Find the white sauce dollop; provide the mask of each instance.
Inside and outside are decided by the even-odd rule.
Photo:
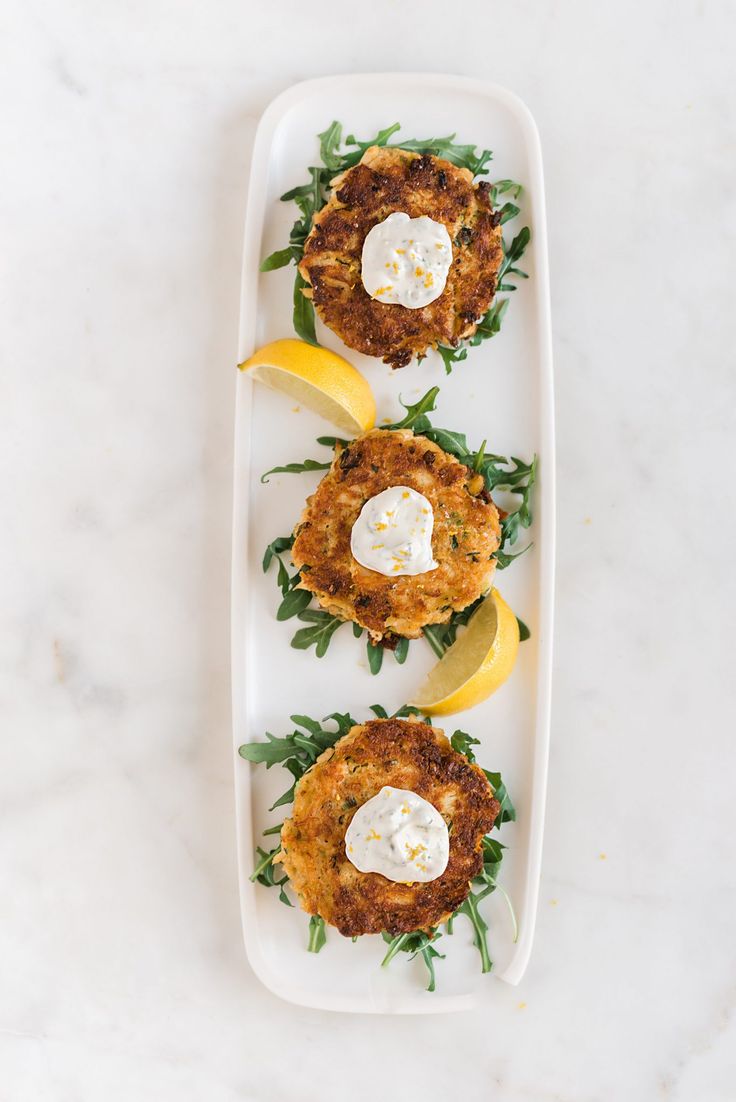
[[[372,497],[364,505],[351,531],[351,550],[354,558],[363,566],[386,576],[417,575],[436,569],[438,565],[432,554],[432,537],[434,521],[432,506],[425,496],[410,487],[399,485],[387,489]]]
[[[385,303],[396,303],[411,309],[418,309],[428,305],[443,293],[452,260],[452,243],[445,225],[427,216],[412,218],[404,212],[395,212],[370,230],[365,239],[362,252],[362,282],[367,292],[372,298]]]
[[[345,834],[346,856],[359,871],[379,873],[391,881],[404,883],[429,882],[440,876],[446,869],[449,858],[449,833],[445,821],[434,806],[412,791],[384,786],[378,794],[370,799],[357,810]]]

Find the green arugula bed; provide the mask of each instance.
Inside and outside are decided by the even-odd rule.
[[[471,449],[463,433],[433,426],[428,415],[434,411],[439,388],[434,386],[414,405],[404,406],[406,414],[400,421],[382,427],[387,430],[408,429],[431,440],[468,467],[482,474],[488,491],[505,491],[520,498],[517,507],[501,517],[502,542],[495,555],[498,570],[505,569],[533,545],[527,544],[521,551],[511,552],[523,530],[528,529],[532,522],[531,497],[537,471],[537,456],[529,464],[516,457],[509,458],[485,452],[486,440],[475,450]],[[314,647],[317,657],[324,657],[335,633],[346,621],[314,606],[313,595],[307,590],[297,588],[301,576],[299,570],[291,575],[282,557],[293,546],[294,535],[277,537],[268,544],[263,559],[264,573],[276,562],[278,568],[276,578],[282,597],[276,615],[281,622],[295,617],[307,626],[298,629],[290,642],[293,648],[303,650]],[[446,624],[424,626],[423,636],[439,658],[454,643],[458,628],[466,624],[481,601],[482,597],[461,611],[454,613]],[[332,462],[307,459],[300,463],[292,463],[273,468],[262,475],[262,483],[275,473],[298,473],[329,470]],[[386,647],[372,644],[369,636],[366,653],[372,674],[380,672]],[[401,637],[392,652],[396,661],[402,664],[407,658],[410,640]],[[316,439],[320,445],[332,448],[347,441],[325,435]],[[529,638],[529,629],[519,620],[521,641]],[[353,634],[359,639],[363,634],[363,628],[353,623]]]
[[[498,889],[508,904],[515,942],[518,934],[514,912],[510,899],[498,881],[505,847],[494,835],[503,824],[516,820],[516,813],[500,774],[483,769],[501,806],[492,831],[483,839],[483,866],[463,904],[441,930],[436,928],[392,936],[384,932],[383,937],[388,947],[381,963],[384,968],[401,952],[413,957],[420,956],[428,970],[428,991],[435,991],[435,960],[445,956],[435,947],[443,934],[452,935],[455,918],[465,916],[471,924],[474,944],[479,953],[482,973],[489,973],[493,967],[488,944],[489,927],[480,910],[481,901]],[[290,734],[279,738],[266,731],[266,741],[250,742],[239,747],[239,755],[252,763],[265,763],[267,769],[276,764],[284,765],[293,779],[292,785],[271,805],[270,811],[291,804],[299,780],[325,750],[331,747],[358,723],[349,713],[334,712],[320,721],[305,715],[293,715],[289,718],[295,726]],[[280,840],[269,850],[257,846],[255,867],[250,879],[266,887],[278,889],[279,900],[287,906],[294,906],[287,893],[288,877],[278,875],[279,865],[273,863],[280,850]],[[307,950],[316,954],[326,945],[327,935],[325,922],[318,914],[309,918]],[[452,748],[472,762],[476,760],[472,748],[480,741],[457,729],[450,738]],[[392,715],[398,718],[419,714],[416,708],[404,706]],[[280,837],[282,822],[263,831],[265,837]],[[386,719],[390,715],[381,705],[375,705],[370,709],[377,718]]]
[[[318,135],[321,165],[308,167],[309,181],[291,189],[280,197],[283,202],[296,202],[300,215],[292,227],[287,246],[275,251],[263,260],[259,270],[267,272],[300,262],[304,252],[304,244],[311,230],[314,216],[327,203],[333,178],[359,163],[366,150],[373,146],[394,148],[441,157],[458,167],[469,169],[474,177],[488,175],[493,152],[486,149],[478,151],[475,145],[455,143],[455,134],[440,138],[404,139],[392,143],[389,139],[400,129],[400,123],[394,123],[366,141],[360,141],[351,134],[342,143],[342,125],[334,120],[325,131]],[[503,239],[504,258],[499,271],[495,298],[472,337],[455,348],[439,345],[437,349],[449,374],[453,365],[466,359],[469,347],[476,346],[498,333],[510,301],[509,294],[516,290],[516,280],[528,278],[518,265],[530,240],[530,229],[524,226],[509,240]],[[293,296],[293,323],[295,331],[302,340],[317,346],[314,305],[302,292],[307,285],[297,270],[295,277]],[[516,204],[523,190],[522,185],[510,179],[502,179],[491,183],[490,196],[493,206],[498,208],[502,225],[517,217],[521,210]]]

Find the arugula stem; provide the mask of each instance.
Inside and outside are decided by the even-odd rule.
[[[257,879],[272,862],[281,849],[280,844],[276,849],[266,855],[256,866],[249,880],[254,883]]]
[[[478,909],[477,902],[471,891],[458,913],[463,913],[470,919],[474,932],[474,943],[478,949],[481,957],[481,973],[489,973],[492,969],[492,961],[490,957],[486,938],[487,926]]]
[[[390,944],[389,949],[381,963],[382,968],[387,967],[396,954],[400,951],[407,940],[411,937],[411,933],[404,933],[395,937]]]
[[[320,952],[326,942],[325,921],[318,915],[314,915],[310,917],[309,926],[309,934],[308,951],[315,954]]]
[[[442,658],[446,650],[446,647],[437,634],[437,628],[433,625],[425,625],[422,631],[425,638],[438,658]]]
[[[513,905],[509,895],[500,883],[494,881],[495,888],[500,891],[507,905],[512,923],[513,937],[513,943],[516,944],[518,940],[519,930],[518,923]]]
[[[416,432],[422,430],[417,430],[416,425],[428,424],[427,413],[434,411],[436,398],[439,393],[439,386],[431,387],[415,404],[406,405],[400,398],[399,400],[406,410],[406,415],[399,421],[382,427],[388,431],[407,429],[412,429]]]
[[[436,988],[436,981],[435,972],[431,949],[428,945],[419,952],[422,958],[429,974],[429,982],[426,990],[429,992],[434,992]]]

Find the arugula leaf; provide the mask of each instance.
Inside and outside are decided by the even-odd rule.
[[[520,213],[520,208],[511,202],[506,202],[500,209],[498,213],[500,214],[500,224],[502,225],[514,218]]]
[[[293,260],[297,262],[301,257],[298,247],[291,245],[271,254],[260,263],[259,270],[264,273],[287,266]]]
[[[510,273],[514,273],[524,278],[528,278],[528,276],[514,267],[517,261],[521,259],[531,238],[531,230],[527,227],[523,227],[508,246],[504,245],[504,258],[499,270],[498,276],[499,290],[504,276]],[[511,290],[516,289],[511,286]]]
[[[437,350],[443,361],[446,374],[450,374],[454,364],[464,361],[467,357],[467,347],[461,347],[455,348],[442,345],[438,345]]]
[[[438,658],[442,658],[449,645],[445,645],[444,639],[445,635],[445,625],[425,625],[422,630],[422,634]]]
[[[528,551],[533,545],[529,544],[520,552],[513,554],[499,550],[494,554],[497,562],[497,569],[500,570],[506,569],[512,562],[520,557]]]
[[[367,654],[370,671],[373,675],[377,675],[381,668],[383,660],[384,649],[380,644],[374,645],[369,636],[367,644]]]
[[[269,853],[257,846],[256,853],[258,860],[257,868],[261,868],[261,872],[256,872],[250,879],[268,887],[279,887],[279,900],[287,906],[292,907],[293,905],[286,894],[284,886],[288,883],[288,875],[284,874],[281,879],[276,879],[274,870],[273,859],[280,848],[278,847]],[[266,833],[272,833],[272,831],[267,831]],[[280,831],[280,824],[278,830]]]
[[[355,720],[348,714],[333,713],[320,723],[305,716],[295,715],[291,717],[297,728],[289,736],[277,737],[266,731],[266,742],[250,742],[239,747],[239,755],[254,763],[265,763],[268,769],[275,763],[283,763],[297,782],[306,770],[313,764],[323,751],[329,748],[355,725]],[[337,730],[329,730],[324,726],[329,720],[336,724]],[[280,799],[275,806],[287,801]]]
[[[312,599],[312,595],[310,591],[304,589],[292,588],[284,597],[277,611],[276,615],[277,621],[283,621],[299,615],[310,603]]]
[[[309,286],[298,271],[295,277],[293,303],[294,304],[293,321],[295,331],[302,340],[314,346],[320,347],[316,338],[315,321],[315,312],[312,300],[302,293],[304,288]]]
[[[397,422],[385,426],[386,431],[390,431],[411,428],[415,433],[419,432],[424,424],[429,424],[425,414],[434,410],[436,398],[439,393],[439,387],[435,386],[428,391],[414,405],[406,405],[400,397],[399,402],[407,412],[404,418]]]
[[[317,443],[334,449],[338,444],[345,448],[351,442],[346,439],[334,437],[334,436],[317,437]]]
[[[278,558],[283,551],[290,550],[294,542],[294,534],[287,536],[277,537],[267,546],[263,560],[263,572],[267,572],[274,556]]]
[[[493,455],[486,455],[481,463],[481,467],[487,489],[492,490],[497,489],[510,491],[514,493],[522,493],[530,478],[533,486],[536,475],[537,456],[528,464],[516,457],[507,458],[503,456]]]
[[[291,641],[291,646],[295,649],[305,650],[315,645],[316,657],[323,657],[327,650],[333,635],[346,622],[321,610],[314,610],[306,609],[298,614],[299,619],[311,624],[313,626],[298,630]]]
[[[481,958],[481,970],[484,974],[490,972],[493,966],[487,942],[488,924],[480,913],[476,895],[472,891],[454,915],[462,914],[468,917],[473,928],[473,943],[479,951]]]
[[[486,835],[482,841],[483,864],[480,874],[474,878],[473,883],[477,887],[471,891],[477,903],[496,890],[500,891],[508,908],[513,930],[513,940],[515,944],[518,938],[518,925],[514,908],[509,895],[498,881],[498,876],[503,859],[503,854],[506,847],[490,835]]]
[[[336,723],[338,728],[337,737],[341,737],[349,732],[351,728],[356,726],[357,722],[350,713],[344,713],[334,712],[325,717],[323,722],[332,721]],[[333,745],[336,739],[333,738],[329,745]]]
[[[538,460],[536,456],[528,467],[513,457],[512,461],[516,466],[515,471],[511,472],[513,481],[506,480],[497,482],[499,488],[508,490],[521,496],[521,502],[518,508],[506,516],[502,521],[503,542],[511,544],[515,543],[518,537],[520,528],[529,529],[532,519],[530,504],[530,495],[536,479]],[[515,477],[521,472],[526,482],[522,483],[520,478]]]
[[[322,730],[322,725],[317,721],[305,715],[299,714],[294,714],[290,716],[292,722],[306,730],[313,736],[318,736]]]
[[[491,338],[499,332],[504,317],[511,299],[496,299],[487,312],[478,324],[475,334],[470,339],[471,346],[477,346],[484,340]]]
[[[429,982],[426,990],[429,992],[435,992],[435,974],[433,958],[445,959],[445,955],[438,952],[430,943],[421,947],[418,951],[422,958],[429,973]],[[442,936],[437,933],[436,937]],[[413,956],[417,956],[416,952]]]
[[[308,458],[301,463],[292,463],[272,468],[261,476],[261,483],[267,483],[271,474],[278,473],[301,473],[325,470],[329,470],[332,464],[332,460],[325,462]],[[334,437],[318,437],[316,443],[333,448],[339,443],[345,445],[350,442]],[[288,539],[292,541],[288,544],[274,549],[276,553],[291,547],[295,537],[280,537],[275,543]]]
[[[269,733],[265,732],[268,742],[247,743],[239,747],[239,755],[247,760],[256,763],[265,762],[268,768],[273,764],[283,761],[291,757],[297,752],[297,748],[291,740],[277,738]]]
[[[388,139],[400,129],[400,123],[397,122],[382,130],[373,138],[363,142],[358,141],[351,133],[346,139],[346,145],[357,147],[355,151],[343,156],[341,164],[341,171],[352,167],[360,161],[363,155],[370,147],[375,146],[384,147],[388,145]]]
[[[503,823],[516,820],[516,811],[505,786],[500,773],[496,772],[492,772],[484,769],[484,772],[490,783],[494,791],[494,795],[501,805],[501,809],[497,818],[494,824],[494,828],[498,829]]]
[[[276,808],[293,802],[296,786],[303,773],[300,763],[293,760],[288,760],[283,762],[284,766],[291,772],[294,777],[294,782],[287,791],[286,791],[270,806],[269,811],[273,811]]]
[[[473,738],[468,734],[460,730],[456,730],[451,737],[450,741],[452,746],[457,752],[463,754],[471,763],[476,761],[474,753],[471,749],[471,746],[480,744],[480,740]]]
[[[483,870],[481,875],[476,879],[495,882],[499,870],[503,859],[503,852],[506,847],[495,839],[490,836],[485,836],[482,843],[483,861]]]
[[[521,184],[510,179],[505,179],[491,184],[491,201],[495,206],[499,196],[509,193],[512,199],[518,199],[524,189]]]
[[[268,483],[269,476],[275,473],[301,473],[322,470],[328,470],[331,466],[331,462],[321,462],[311,459],[307,459],[301,463],[292,463],[275,467],[264,473],[261,477],[261,483]]]
[[[373,644],[369,636],[367,643],[367,655],[370,672],[374,675],[378,674],[382,667],[385,650],[391,649],[380,644]],[[400,664],[404,663],[408,654],[410,639],[400,636],[393,652],[395,660]],[[362,628],[361,631],[358,635],[362,634]]]
[[[414,959],[417,955],[421,955],[429,974],[429,980],[427,991],[433,992],[435,988],[435,980],[434,959],[444,959],[445,955],[438,952],[434,947],[433,943],[442,935],[437,932],[436,928],[432,928],[428,931],[417,931],[393,936],[384,931],[382,935],[385,942],[389,944],[389,949],[381,963],[381,967],[387,967],[399,951],[410,953],[410,959]]]
[[[486,835],[482,842],[483,864],[480,874],[474,878],[469,895],[447,924],[447,932],[452,934],[454,918],[461,914],[468,918],[473,928],[473,941],[480,954],[481,960],[481,970],[485,973],[491,971],[492,963],[487,942],[488,926],[479,909],[480,902],[488,895],[496,890],[500,890],[508,906],[513,927],[513,938],[515,943],[518,936],[518,927],[515,914],[510,898],[498,882],[498,876],[503,859],[503,853],[506,847],[490,835]],[[515,818],[515,812],[499,774],[494,774],[484,770],[493,786],[492,778],[496,778],[495,794],[503,806],[494,826],[499,826],[503,822]]]
[[[454,612],[445,624],[426,625],[423,629],[423,634],[436,654],[441,658],[449,647],[455,642],[458,628],[467,624],[475,611],[485,598],[481,597],[463,610]]]
[[[395,712],[393,714],[391,718],[406,718],[410,716],[418,717],[423,716],[424,722],[431,726],[431,719],[423,714],[420,709],[412,705],[404,705]]]
[[[340,169],[341,161],[337,151],[341,143],[342,131],[342,125],[337,121],[333,121],[325,131],[318,135],[320,142],[320,155],[323,163],[328,170],[336,172]]]
[[[309,921],[309,933],[308,952],[315,953],[319,953],[326,943],[326,933],[324,920],[318,915],[312,915]]]
[[[258,847],[256,852],[259,859],[252,874],[249,878],[251,882],[257,881],[273,863],[274,859],[281,850],[281,843],[272,850],[267,852]]]
[[[465,434],[446,429],[433,427],[428,425],[420,433],[457,458],[462,462],[469,466],[474,453],[470,452]]]
[[[289,537],[279,537],[269,544],[264,555],[264,571],[268,569],[275,556],[278,561],[277,583],[282,593],[282,600],[276,612],[277,620],[282,621],[295,617],[311,626],[297,630],[291,641],[291,646],[295,649],[307,649],[314,645],[317,657],[323,657],[327,650],[334,634],[341,625],[346,622],[319,609],[310,609],[313,594],[309,590],[298,588],[305,566],[290,577],[279,553],[291,548],[294,542],[294,536]],[[300,467],[311,470],[312,461],[307,461]]]

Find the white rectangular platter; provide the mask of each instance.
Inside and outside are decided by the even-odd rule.
[[[454,934],[437,945],[447,958],[437,962],[437,991],[426,993],[423,962],[398,956],[387,970],[379,967],[386,947],[379,937],[363,937],[355,944],[329,929],[327,944],[318,956],[306,952],[308,916],[279,902],[277,892],[250,882],[255,847],[264,829],[281,821],[284,809],[266,810],[289,783],[281,767],[252,766],[237,756],[237,746],[269,732],[281,736],[291,731],[290,713],[324,716],[339,709],[365,719],[370,704],[381,703],[391,712],[407,701],[436,658],[422,639],[412,644],[406,665],[398,666],[388,655],[378,677],[368,671],[364,639],[356,640],[348,627],[337,633],[325,658],[289,647],[297,621],[278,623],[274,615],[280,599],[273,569],[265,576],[260,565],[266,545],[276,536],[290,533],[320,474],[279,475],[262,485],[260,475],[277,464],[329,456],[314,438],[334,431],[318,418],[241,374],[237,380],[232,597],[232,675],[235,777],[240,890],[245,945],[252,968],[268,988],[289,1001],[310,1007],[359,1012],[405,1013],[462,1010],[493,996],[495,977],[516,984],[525,970],[532,947],[541,857],[548,753],[554,553],[554,427],[547,254],[541,153],[536,128],[527,108],[508,91],[487,83],[440,75],[377,74],[327,78],[296,85],[277,98],[264,113],[255,139],[246,220],[239,352],[241,361],[267,341],[294,336],[291,319],[294,267],[260,275],[259,260],[287,243],[296,208],[278,196],[307,179],[307,166],[318,163],[317,135],[335,118],[362,140],[397,120],[403,129],[391,140],[457,135],[457,140],[494,150],[489,180],[511,178],[524,183],[520,218],[504,227],[507,235],[529,224],[533,237],[521,264],[530,276],[514,294],[499,335],[473,349],[448,378],[437,354],[398,371],[346,349],[335,335],[318,322],[318,340],[354,363],[372,385],[378,405],[377,424],[400,417],[399,395],[409,404],[436,383],[441,388],[433,423],[464,432],[477,447],[487,437],[489,452],[539,458],[539,474],[533,501],[532,549],[495,579],[504,597],[531,629],[511,678],[489,701],[437,724],[450,732],[460,727],[481,740],[476,757],[487,768],[501,771],[517,810],[517,823],[507,824],[498,836],[508,847],[501,878],[518,915],[519,935],[516,943],[500,891],[482,903],[489,924],[494,975],[482,975],[466,918],[456,920]]]

